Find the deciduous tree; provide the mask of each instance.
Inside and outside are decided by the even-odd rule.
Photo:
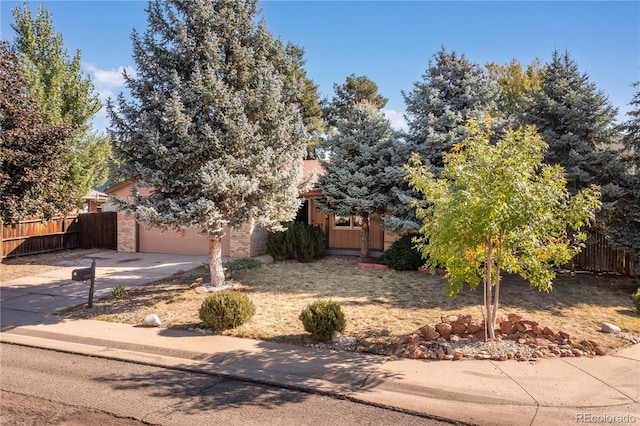
[[[537,58],[527,66],[526,71],[518,60],[514,59],[508,64],[500,65],[493,62],[486,65],[490,78],[494,79],[500,86],[501,90],[497,102],[497,110],[507,119],[514,116],[522,111],[525,98],[528,93],[540,89],[541,74],[543,69],[543,65],[541,60]]]
[[[467,138],[444,156],[444,167],[439,178],[427,166],[421,164],[418,155],[414,156],[412,166],[408,168],[411,185],[424,197],[427,207],[418,208],[417,214],[422,221],[421,235],[417,240],[429,267],[443,265],[447,270],[448,294],[452,296],[458,293],[466,282],[473,290],[482,282],[484,286],[484,307],[486,331],[489,338],[495,338],[494,328],[499,305],[500,277],[503,272],[519,274],[540,290],[550,291],[555,274],[553,267],[565,263],[577,253],[577,244],[586,237],[578,231],[593,220],[599,204],[599,193],[596,187],[585,188],[569,198],[562,166],[541,165],[547,145],[531,127],[506,132],[495,145],[490,141],[492,134],[473,123]],[[576,235],[569,235],[567,229],[576,230]]]
[[[55,32],[51,15],[40,3],[34,18],[26,1],[22,9],[16,7],[13,11],[15,22],[12,26],[16,34],[14,46],[20,57],[21,68],[29,84],[29,93],[36,98],[40,107],[42,118],[45,124],[57,124],[66,123],[73,126],[74,134],[68,149],[65,164],[67,184],[64,191],[73,191],[74,196],[78,202],[94,187],[104,184],[108,177],[108,161],[110,154],[110,144],[107,135],[91,130],[91,120],[102,106],[88,76],[83,75],[81,68],[81,55],[78,49],[71,59],[64,45],[62,34]]]
[[[212,285],[219,286],[224,282],[221,254],[221,241],[226,226],[239,227],[250,221],[268,227],[278,227],[281,222],[293,219],[298,208],[298,181],[307,138],[299,110],[299,86],[296,80],[288,80],[294,62],[282,42],[272,37],[263,21],[258,21],[259,12],[256,0],[206,0],[195,2],[156,0],[148,5],[148,28],[142,36],[134,30],[132,35],[134,58],[138,68],[136,76],[124,76],[133,100],[120,96],[117,103],[109,105],[116,158],[120,161],[119,176],[154,189],[151,195],[143,198],[134,193],[134,202],[121,204],[144,224],[165,229],[199,228],[210,240],[209,259]]]
[[[60,171],[64,169],[65,157],[73,127],[66,124],[44,124],[38,102],[28,92],[27,80],[22,76],[17,55],[9,50],[6,42],[0,42],[0,206],[1,220],[6,224],[27,216],[40,215],[46,220],[55,215],[68,213],[74,205],[74,200],[70,193],[65,191],[66,184]]]

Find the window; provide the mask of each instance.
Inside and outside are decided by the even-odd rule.
[[[362,225],[362,217],[358,216],[340,216],[336,215],[334,222],[334,229],[341,230],[347,230],[360,229]]]

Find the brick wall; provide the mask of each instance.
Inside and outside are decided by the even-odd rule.
[[[117,250],[123,252],[137,252],[137,225],[133,215],[123,213],[118,211],[117,216],[118,223],[117,230]]]
[[[268,233],[267,229],[261,226],[255,226],[251,235],[251,257],[264,255],[268,253],[267,244],[267,239]]]
[[[231,258],[243,258],[263,255],[267,253],[266,241],[267,239],[267,230],[260,226],[256,226],[253,221],[244,224],[240,229],[236,229],[230,230],[230,252],[229,254]]]

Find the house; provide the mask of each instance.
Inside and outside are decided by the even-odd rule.
[[[109,195],[96,189],[92,189],[89,193],[83,197],[83,204],[82,211],[85,213],[90,213],[97,212],[102,210],[102,205],[109,202]]]
[[[136,222],[132,215],[118,211],[117,241],[118,251],[131,252],[147,252],[203,255],[208,253],[208,237],[199,234],[197,229],[186,230],[182,233],[172,230],[163,231],[154,228],[150,229]],[[322,213],[317,207],[313,199],[322,193],[315,185],[324,171],[318,160],[304,160],[303,165],[303,180],[306,186],[300,196],[303,200],[295,220],[319,226],[324,230],[328,249],[351,250],[360,250],[360,230],[358,217],[343,217]],[[225,229],[225,235],[222,240],[222,256],[237,258],[251,257],[267,254],[267,230],[253,223],[247,223],[238,230]],[[382,230],[379,219],[373,219],[370,226],[370,248],[373,252],[386,250],[398,237]],[[125,200],[131,196],[132,182],[123,182],[107,188],[105,192],[113,197]],[[113,202],[103,206],[103,211],[114,210]],[[149,195],[150,189],[140,188],[141,195]]]
[[[356,216],[345,217],[321,212],[313,199],[321,195],[321,190],[315,185],[324,171],[318,160],[304,160],[303,165],[303,177],[310,182],[300,196],[304,200],[295,221],[301,221],[313,225],[319,225],[324,231],[327,249],[334,250],[356,250],[360,250],[360,218]],[[373,253],[385,251],[395,241],[399,238],[396,234],[382,229],[380,219],[370,219],[370,243],[369,248]]]

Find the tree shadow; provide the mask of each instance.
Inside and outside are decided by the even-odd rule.
[[[319,393],[329,395],[346,395],[352,392],[371,389],[384,381],[398,377],[395,373],[378,373],[378,367],[384,363],[385,358],[372,355],[353,354],[259,341],[252,350],[237,350],[223,351],[212,354],[169,351],[159,348],[146,348],[151,352],[158,355],[180,356],[200,361],[196,364],[188,363],[173,366],[171,370],[161,370],[153,374],[144,373],[123,375],[116,372],[106,375],[98,380],[118,390],[151,390],[151,397],[179,400],[171,409],[187,414],[205,410],[222,411],[231,408],[244,408],[252,406],[270,409],[280,408],[285,410],[287,405],[301,403],[310,397],[310,393]],[[141,350],[135,345],[124,345],[131,350]],[[250,382],[254,385],[248,386],[241,382]]]

